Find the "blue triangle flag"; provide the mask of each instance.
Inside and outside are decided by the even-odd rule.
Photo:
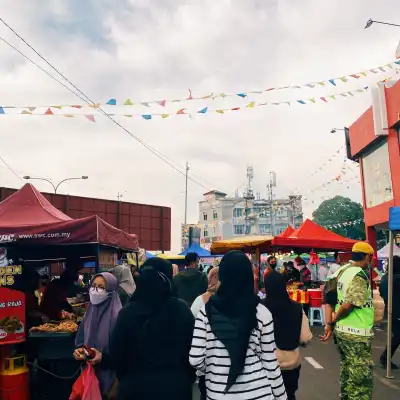
[[[334,86],[336,86],[336,84],[334,80],[335,79],[330,79],[329,82]]]
[[[5,114],[4,108],[0,106],[0,114]]]
[[[110,105],[116,105],[117,104],[116,99],[111,99],[105,104]]]
[[[152,115],[142,115],[142,118],[146,120],[151,120],[152,119]]]
[[[206,107],[198,111],[198,113],[203,113],[203,114],[207,113],[208,109],[208,107]]]
[[[248,97],[247,96],[247,94],[243,93],[238,93],[237,96],[244,98]]]
[[[298,100],[298,103],[302,104],[306,104],[307,103],[303,100]]]
[[[400,60],[398,60],[393,63],[400,65]]]

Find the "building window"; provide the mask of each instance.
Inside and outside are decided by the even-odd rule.
[[[287,227],[288,226],[278,226],[276,229],[276,234],[278,235],[284,232]]]
[[[209,236],[208,231],[209,230],[204,229],[204,234],[203,235],[204,237],[208,237]]]
[[[237,208],[233,209],[233,217],[235,218],[242,217],[243,215],[243,209],[241,208]]]
[[[392,183],[389,158],[388,143],[386,139],[385,142],[362,158],[362,163],[364,183],[366,206],[368,208],[376,206],[393,199]]]
[[[203,220],[206,221],[207,221],[207,216],[208,218],[207,213],[203,213]]]
[[[243,235],[245,233],[245,229],[244,225],[234,225],[234,234],[237,235]]]
[[[217,211],[213,210],[213,219],[218,219],[218,215]]]
[[[269,234],[271,233],[270,226],[269,224],[259,224],[259,230],[261,234]]]
[[[277,212],[276,213],[277,216],[280,217],[288,217],[288,210],[285,208],[278,208]]]

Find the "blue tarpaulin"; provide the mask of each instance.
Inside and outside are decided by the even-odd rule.
[[[400,207],[392,207],[391,209],[390,207],[389,220],[389,229],[392,231],[400,231]]]
[[[192,244],[192,245],[178,255],[184,256],[188,253],[193,252],[198,253],[196,254],[200,257],[216,257],[212,255],[211,255],[210,251],[207,250],[201,247],[200,245],[196,244]]]

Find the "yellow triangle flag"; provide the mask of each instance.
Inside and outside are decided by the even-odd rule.
[[[202,97],[202,99],[207,99],[212,98],[214,94],[212,93],[206,96]]]
[[[127,99],[126,101],[125,99],[124,105],[133,105],[134,103],[130,100],[132,99]]]
[[[20,113],[23,114],[32,114],[30,111],[24,110]]]
[[[249,108],[254,108],[255,104],[255,102],[254,101],[250,102],[247,106]]]
[[[331,99],[335,100],[335,95],[331,95],[330,98],[333,98]]]
[[[220,109],[215,111],[220,114],[224,114],[224,110]]]
[[[313,103],[317,102],[316,101],[315,98],[310,98],[309,100]]]
[[[360,74],[364,76],[367,76],[367,72],[365,71],[360,73]]]
[[[64,114],[65,117],[68,117],[71,118],[75,116],[72,114]]]
[[[169,114],[163,114],[160,116],[164,119],[169,117]]]
[[[387,67],[392,69],[393,68],[392,64],[388,63],[390,64],[386,64],[386,68]]]
[[[56,108],[61,110],[62,108],[62,106],[56,106],[54,105],[50,107],[55,108]]]
[[[349,80],[347,78],[343,76],[343,77],[340,78],[341,81],[346,82]]]
[[[219,97],[224,98],[226,97],[226,94],[224,93],[220,93]]]
[[[132,118],[133,116],[128,114],[127,115],[123,115],[128,118]]]
[[[325,82],[322,81],[317,83],[321,86],[325,86]]]
[[[90,104],[89,106],[93,108],[99,108],[100,107],[100,103],[95,103],[97,104]]]

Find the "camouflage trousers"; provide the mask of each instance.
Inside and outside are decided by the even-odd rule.
[[[373,364],[371,343],[357,342],[337,338],[337,342],[340,355],[340,374],[341,400],[372,400],[373,382]]]

